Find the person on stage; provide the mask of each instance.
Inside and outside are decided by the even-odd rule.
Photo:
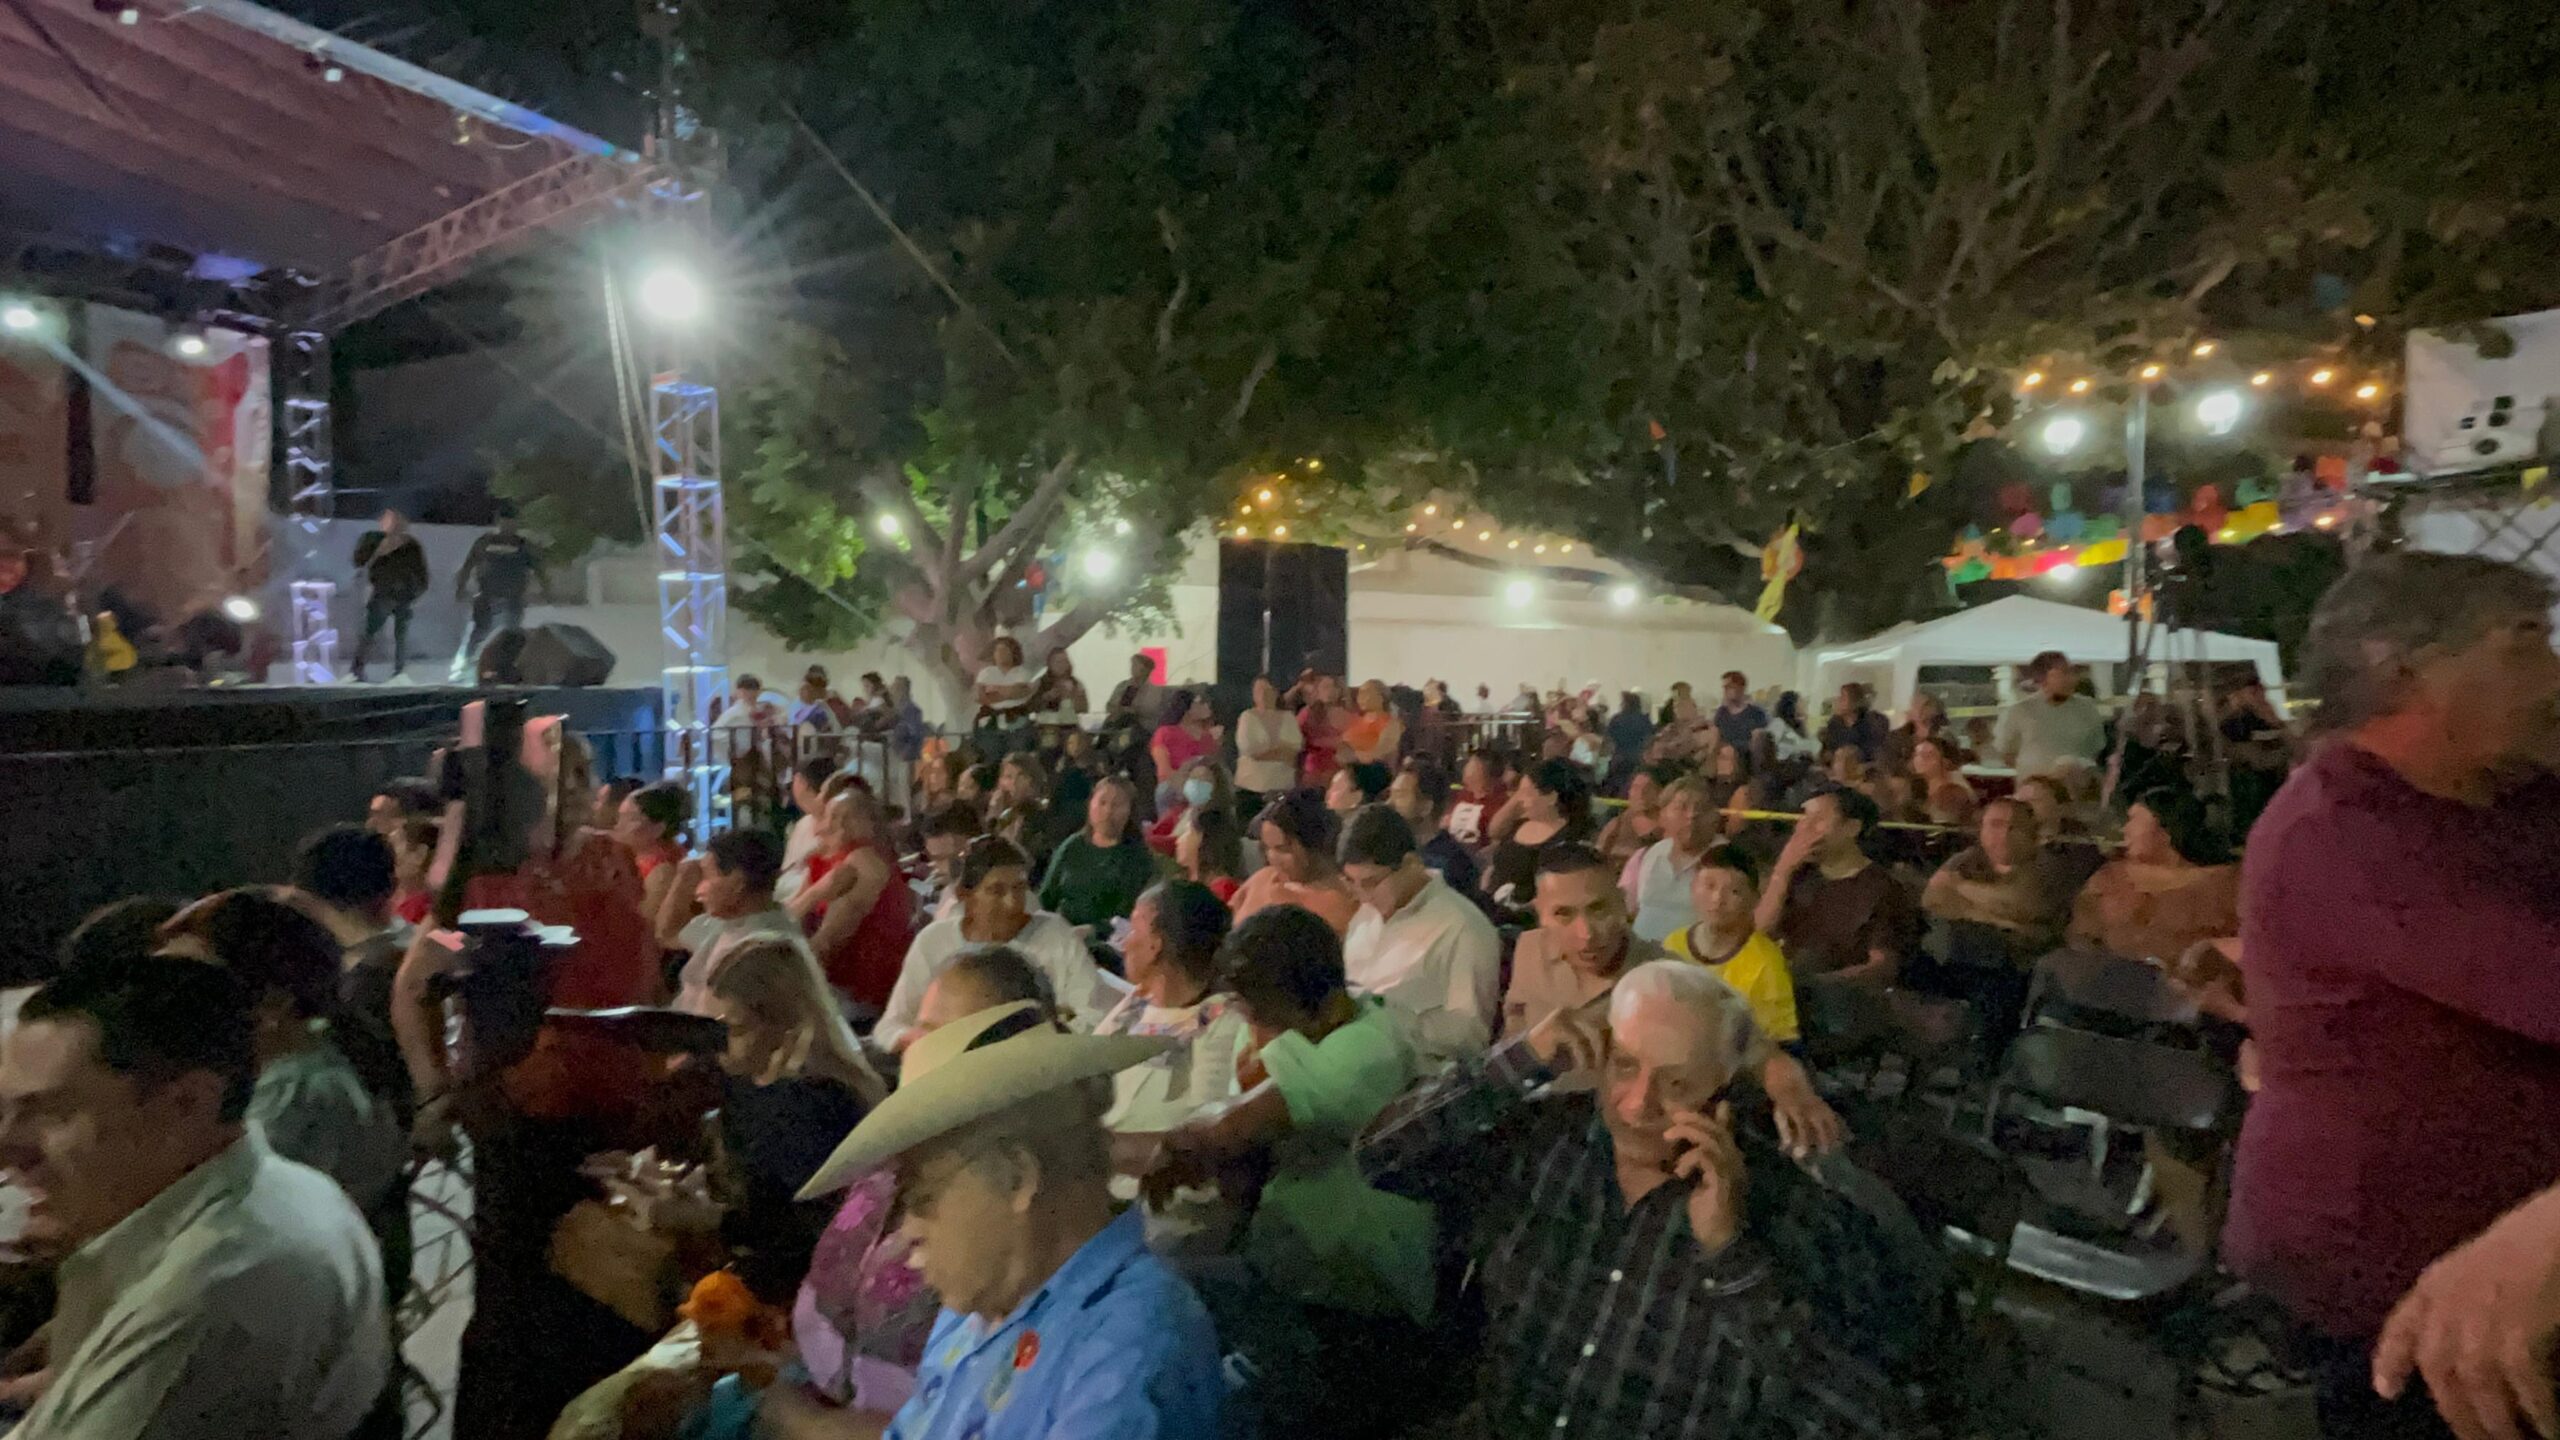
[[[364,681],[367,659],[375,636],[388,620],[393,630],[393,674],[405,671],[410,621],[415,604],[430,586],[425,550],[409,529],[405,516],[394,508],[384,510],[377,529],[366,531],[357,544],[352,562],[364,571],[368,590],[363,635],[356,653],[353,674],[358,682]]]
[[[477,539],[455,577],[455,597],[470,605],[471,623],[462,656],[457,658],[456,672],[466,671],[491,636],[504,629],[523,627],[529,586],[536,580],[541,569],[542,555],[535,541],[519,532],[517,507],[511,502],[499,501],[495,508],[495,528]]]

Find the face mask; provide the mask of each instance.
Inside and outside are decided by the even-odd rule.
[[[1214,787],[1210,781],[1199,779],[1189,779],[1184,782],[1182,793],[1187,803],[1194,807],[1204,806],[1210,802],[1214,795]]]

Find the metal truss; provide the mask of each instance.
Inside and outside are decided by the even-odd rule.
[[[672,367],[653,376],[650,389],[653,512],[663,644],[662,705],[672,756],[680,754],[702,834],[725,828],[720,803],[727,796],[732,758],[718,749],[710,724],[728,688],[726,663],[728,571],[717,389],[682,369]]]
[[[652,167],[578,153],[485,195],[356,259],[344,272],[315,287],[299,325],[332,331],[451,281],[498,252],[544,230],[582,223],[593,211],[640,194],[656,175]]]
[[[337,636],[330,612],[335,583],[318,577],[317,544],[336,503],[331,403],[331,372],[328,338],[315,330],[295,330],[271,349],[283,422],[284,466],[290,492],[289,508],[302,539],[295,560],[290,613],[292,662],[296,684],[323,685],[335,682]]]

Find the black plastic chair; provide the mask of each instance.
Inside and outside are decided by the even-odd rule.
[[[1985,1137],[1995,1134],[2003,1092],[2022,1091],[2054,1106],[2153,1131],[2213,1135],[2225,1130],[2238,1104],[2237,1084],[2228,1070],[2210,1054],[2058,1027],[2031,1028],[2012,1045],[2000,1086],[1994,1090],[1986,1110]],[[2180,1288],[2205,1269],[2205,1250],[2127,1250],[2027,1222],[2018,1226],[2009,1258],[2009,1267],[2082,1293],[2123,1302],[2146,1301]],[[2105,1131],[2102,1126],[2095,1142],[2095,1162],[2103,1170]]]
[[[2028,1024],[2058,1026],[2126,1038],[2167,1038],[2196,1024],[2199,1012],[2158,967],[2141,961],[2093,951],[2066,949],[2048,954],[2036,963],[2026,1006]]]

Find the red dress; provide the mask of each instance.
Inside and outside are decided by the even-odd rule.
[[[861,923],[830,952],[818,957],[829,983],[867,1007],[883,1009],[897,979],[913,935],[914,893],[893,861],[881,851],[890,868],[886,882]],[[812,888],[857,852],[878,847],[859,845],[837,855],[814,853],[807,859],[808,883]],[[812,934],[825,915],[827,905],[814,906],[807,919]]]

